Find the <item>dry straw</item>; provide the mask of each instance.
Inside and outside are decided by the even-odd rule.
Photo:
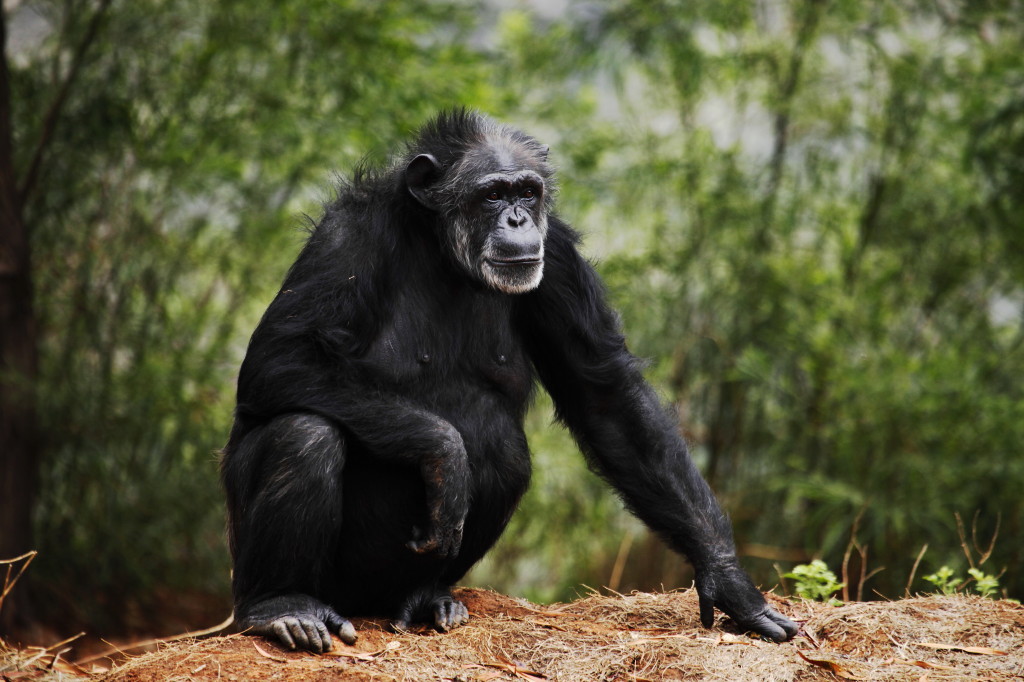
[[[458,591],[472,613],[470,624],[445,634],[425,629],[403,634],[393,634],[382,620],[359,620],[360,638],[353,648],[337,643],[334,651],[324,656],[285,651],[265,640],[237,635],[169,643],[150,653],[125,660],[92,678],[121,682],[180,680],[441,680],[452,681],[527,680],[592,681],[601,680],[962,680],[967,679],[1020,680],[1024,672],[1024,607],[1003,601],[961,596],[912,598],[893,602],[865,602],[836,606],[770,597],[773,606],[803,624],[802,634],[782,646],[754,638],[736,630],[723,617],[712,631],[700,627],[694,591],[661,594],[593,595],[567,605],[538,606],[482,590]]]

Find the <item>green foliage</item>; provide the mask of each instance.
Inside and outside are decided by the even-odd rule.
[[[69,628],[73,622],[97,632],[144,627],[156,608],[166,619],[195,601],[174,592],[218,596],[198,618],[223,618],[229,572],[215,450],[225,441],[233,407],[234,376],[250,332],[302,243],[300,211],[315,213],[331,169],[350,169],[365,153],[387,149],[436,109],[456,102],[486,106],[489,95],[484,64],[464,39],[473,7],[463,3],[314,0],[301,6],[266,2],[176,0],[100,3],[22,2],[10,20],[13,34],[36,35],[11,57],[15,167],[23,173],[37,148],[44,148],[42,181],[24,211],[31,232],[40,323],[40,396],[46,454],[36,515],[39,559],[32,574],[47,616]],[[45,129],[44,117],[66,80],[69,85],[54,126]],[[90,43],[85,38],[92,23],[99,27]],[[84,44],[80,59],[69,47]]]
[[[843,587],[845,583],[840,583],[835,575],[824,561],[816,559],[809,564],[802,564],[795,566],[791,572],[784,574],[784,577],[794,580],[794,591],[798,597],[810,600],[827,602],[837,606],[843,603],[831,596]]]
[[[959,544],[950,511],[977,512],[982,531],[991,532],[1003,516],[1005,537],[1023,533],[1024,501],[999,481],[1024,480],[1024,390],[1010,378],[1024,373],[1024,279],[1019,246],[1024,210],[1013,184],[1021,135],[1024,19],[999,7],[951,15],[920,7],[869,8],[860,3],[785,2],[760,15],[744,3],[612,2],[605,12],[582,12],[573,20],[551,22],[521,11],[506,16],[501,44],[505,83],[522,97],[510,103],[556,138],[552,156],[561,167],[561,210],[582,229],[623,318],[632,349],[654,360],[648,375],[677,407],[696,456],[733,518],[742,554],[746,542],[840,561],[858,515],[860,542],[885,571],[872,578],[872,590],[898,595],[914,559],[905,551],[926,536],[933,547],[952,552]],[[501,543],[504,571],[529,562],[536,567],[602,563],[597,576],[610,576],[623,523],[612,532],[573,514],[581,542],[551,543],[510,534]],[[685,584],[686,577],[643,579],[650,558],[635,547],[626,553],[625,583],[645,587]],[[992,559],[1006,567],[1010,592],[1022,590],[1024,555],[1013,543],[998,543]],[[530,495],[518,520],[541,519],[561,539],[560,508]],[[758,582],[769,585],[775,572],[768,560],[749,559]],[[579,454],[567,443],[557,461],[578,461]],[[564,574],[553,570],[542,585],[560,584]],[[538,471],[556,454],[538,454]]]
[[[939,570],[932,574],[923,576],[923,579],[935,586],[941,594],[946,595],[956,594],[964,579],[955,577],[955,571],[949,567],[944,565]]]
[[[997,598],[1000,593],[1000,588],[998,576],[987,574],[977,567],[968,567],[967,572],[972,581],[967,581],[963,578],[956,576],[954,569],[944,565],[933,574],[923,576],[924,580],[935,586],[942,595],[949,595],[957,593],[969,584],[973,586],[974,591],[983,597]]]
[[[973,567],[968,569],[968,573],[974,580],[974,590],[984,597],[993,597],[999,593],[999,582],[997,576],[986,574],[978,568]]]
[[[560,19],[515,8],[494,18],[463,2],[350,0],[289,3],[190,0],[111,2],[77,68],[54,128],[42,128],[100,3],[36,0],[20,3],[14,13],[42,22],[38,40],[9,45],[15,168],[24,173],[43,139],[48,139],[38,191],[28,199],[41,333],[40,387],[47,447],[36,517],[41,554],[32,571],[55,618],[106,633],[115,625],[141,626],[174,590],[215,595],[218,615],[227,609],[228,570],[215,456],[230,423],[234,375],[250,332],[303,240],[296,214],[317,212],[329,169],[347,170],[366,153],[375,161],[437,108],[457,104],[479,106],[548,140],[561,173],[560,210],[585,232],[636,353],[652,359],[648,375],[678,411],[695,455],[735,522],[738,544],[760,584],[774,580],[769,554],[819,556],[837,566],[859,515],[858,540],[886,570],[871,587],[899,595],[921,537],[948,555],[960,546],[950,512],[977,513],[980,532],[991,534],[1001,513],[1003,538],[1024,537],[1024,500],[1011,483],[1024,480],[1024,265],[1024,52],[1024,15],[1005,3],[936,5],[793,1],[767,4],[662,0],[574,3]],[[585,464],[543,400],[527,424],[537,466],[534,484],[507,534],[469,580],[539,599],[572,597],[579,583],[649,588],[687,584],[682,565],[662,552]],[[1008,593],[1024,591],[1024,547],[1001,541],[991,556]]]
[[[799,551],[839,562],[857,517],[859,541],[885,571],[872,578],[872,589],[891,596],[901,592],[914,560],[906,550],[926,536],[933,547],[952,553],[959,545],[950,512],[977,513],[982,532],[991,533],[1002,514],[1004,538],[1024,534],[1024,500],[1007,481],[1024,481],[1024,387],[1012,378],[1024,374],[1024,280],[1019,151],[1023,142],[1024,18],[1003,5],[942,10],[923,6],[788,1],[756,13],[743,3],[622,2],[560,24],[533,19],[531,48],[514,39],[502,44],[512,64],[536,44],[552,54],[549,38],[561,49],[554,65],[532,64],[529,76],[512,76],[528,83],[527,112],[546,101],[557,134],[560,112],[574,112],[552,156],[562,169],[562,211],[584,230],[624,322],[631,349],[654,360],[649,375],[678,409],[696,457],[731,514],[740,548],[751,542],[779,554]],[[1002,542],[991,555],[1012,594],[1024,589],[1024,555],[1018,543]],[[750,559],[757,581],[769,585],[774,574],[769,560]],[[517,14],[508,30],[524,36],[527,18]]]

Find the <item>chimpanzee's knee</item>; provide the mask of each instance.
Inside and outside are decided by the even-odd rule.
[[[335,425],[323,417],[311,414],[291,414],[278,417],[269,424],[262,435],[263,465],[258,502],[292,515],[292,520],[298,523],[310,522],[340,513],[341,476],[345,458],[345,444],[343,435]]]

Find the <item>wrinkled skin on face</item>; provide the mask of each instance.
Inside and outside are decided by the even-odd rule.
[[[543,278],[544,244],[547,233],[551,191],[546,147],[498,137],[470,151],[446,174],[437,159],[431,154],[420,154],[410,162],[406,172],[408,189],[424,207],[438,212],[444,237],[454,258],[466,272],[479,281],[503,293],[520,294],[535,289]]]

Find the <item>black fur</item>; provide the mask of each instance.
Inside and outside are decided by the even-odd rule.
[[[389,170],[360,172],[326,211],[254,334],[240,373],[235,423],[221,463],[228,504],[236,616],[241,625],[291,646],[320,651],[330,647],[329,630],[352,642],[355,630],[340,614],[392,616],[397,628],[421,620],[446,630],[467,620],[466,608],[451,598],[450,589],[500,536],[530,480],[530,459],[522,423],[538,376],[553,397],[560,419],[571,429],[591,464],[617,489],[632,511],[695,565],[703,621],[710,626],[716,605],[746,627],[781,641],[796,633],[796,625],[770,609],[737,563],[729,523],[691,461],[676,426],[643,379],[626,346],[597,275],[577,251],[577,234],[550,213],[553,181],[546,148],[524,134],[475,114],[461,111],[437,117]],[[527,230],[543,250],[543,278],[524,293],[506,293],[504,282],[519,287],[526,277],[485,274],[466,259],[479,258],[484,238],[503,230]],[[506,183],[510,198],[480,203],[472,184],[490,172]],[[514,177],[540,177],[539,200],[520,199]],[[504,222],[511,211],[532,225]]]

